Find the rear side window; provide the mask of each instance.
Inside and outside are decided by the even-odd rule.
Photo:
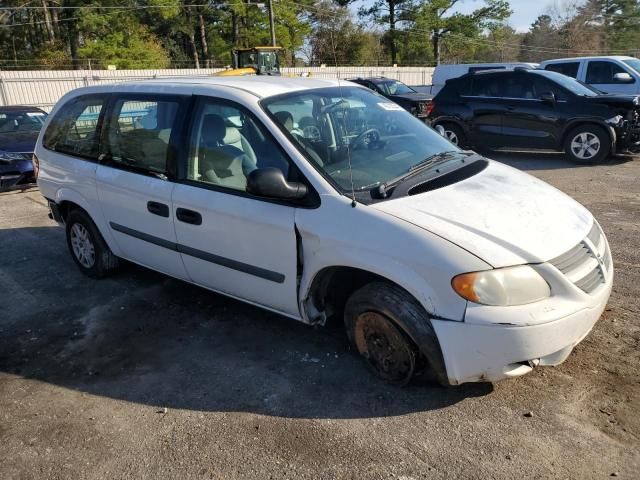
[[[45,133],[43,140],[43,146],[47,149],[66,154],[94,160],[98,158],[101,113],[106,102],[105,96],[85,96],[75,98],[63,106],[52,119]]]
[[[627,73],[625,69],[612,62],[606,61],[590,61],[588,65],[586,77],[586,83],[591,84],[609,84],[616,83],[614,75],[618,73]]]
[[[480,74],[472,77],[471,92],[471,96],[484,97],[499,97],[504,96],[502,86],[500,81],[502,78],[496,75],[488,75]]]
[[[167,162],[169,151],[169,142],[180,104],[178,100],[172,99],[153,100],[124,98],[115,100],[111,113],[108,126],[107,143],[104,153],[108,159],[111,166],[121,166],[126,168],[162,174],[167,172]]]
[[[577,78],[579,66],[579,62],[568,62],[564,63],[555,63],[545,66],[545,70],[552,71],[563,74],[570,77]]]

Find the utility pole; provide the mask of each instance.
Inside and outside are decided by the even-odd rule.
[[[273,4],[273,0],[268,0],[269,20],[270,26],[271,42],[272,46],[277,46],[276,42],[275,31],[274,21]]]

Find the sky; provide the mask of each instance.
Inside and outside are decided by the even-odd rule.
[[[509,0],[513,13],[508,22],[516,31],[523,32],[528,31],[530,26],[540,14],[545,13],[554,3],[550,0]],[[470,13],[474,10],[481,7],[484,2],[481,0],[462,0],[456,11],[463,13]]]
[[[513,13],[508,22],[516,31],[523,32],[528,31],[530,26],[538,16],[548,11],[552,5],[568,2],[572,2],[572,0],[509,0],[510,5]],[[453,11],[457,11],[463,13],[470,13],[479,8],[484,4],[484,0],[460,0]],[[351,5],[352,11],[357,12],[359,5],[374,3],[371,0],[362,0]]]

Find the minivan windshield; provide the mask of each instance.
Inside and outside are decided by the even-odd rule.
[[[545,70],[536,70],[530,72],[546,77],[551,80],[560,85],[574,94],[581,96],[596,96],[602,93],[601,92],[582,83],[573,78],[557,72]]]
[[[351,180],[355,190],[367,190],[398,177],[411,170],[416,165],[440,153],[461,151],[447,140],[396,104],[365,88],[344,86],[300,91],[276,96],[262,101],[263,106],[282,130],[289,135],[294,145],[319,169],[327,175],[344,191],[351,191]]]

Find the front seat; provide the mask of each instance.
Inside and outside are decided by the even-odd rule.
[[[227,126],[225,135],[223,139],[223,144],[235,147],[237,148],[247,155],[247,156],[254,164],[257,163],[257,158],[255,153],[249,142],[235,126]]]
[[[240,190],[246,190],[246,179],[250,172],[256,169],[256,162],[249,157],[245,152],[232,145],[228,145],[224,142],[227,131],[224,120],[221,116],[214,114],[204,115],[203,121],[199,154],[200,169],[203,181]]]

